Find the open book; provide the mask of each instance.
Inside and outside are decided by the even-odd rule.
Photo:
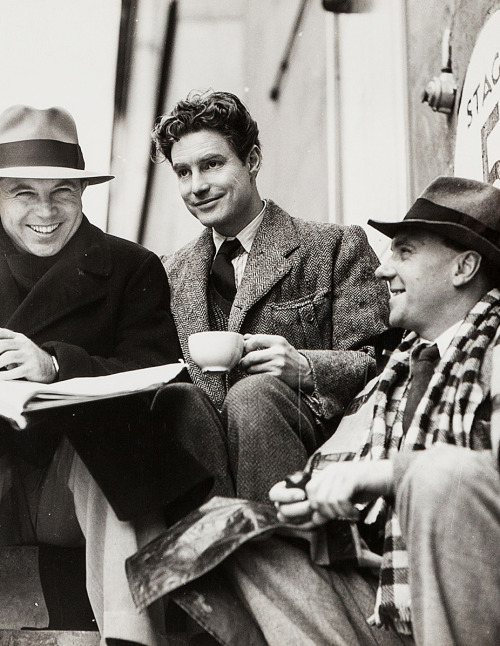
[[[46,408],[51,408],[99,399],[103,399],[122,396],[145,391],[155,390],[173,379],[188,365],[180,361],[176,363],[129,371],[104,376],[75,378],[50,384],[25,381],[0,381],[0,416],[6,418],[15,428],[24,429],[27,424],[26,413]]]

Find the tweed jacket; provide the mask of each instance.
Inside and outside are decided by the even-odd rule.
[[[269,200],[247,261],[246,267],[229,316],[228,329],[242,333],[263,333],[283,336],[310,361],[316,390],[307,400],[320,422],[337,421],[347,404],[374,373],[375,363],[367,339],[385,330],[388,313],[388,293],[386,287],[374,278],[374,270],[379,263],[361,227],[312,222],[292,217]],[[213,253],[212,230],[207,228],[200,236],[169,257],[163,257],[171,290],[171,308],[185,359],[188,363],[193,382],[204,389],[217,407],[221,409],[228,385],[220,375],[203,375],[188,354],[188,338],[190,334],[209,329],[207,288]]]

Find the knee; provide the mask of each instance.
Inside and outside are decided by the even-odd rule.
[[[399,514],[404,516],[420,514],[437,514],[456,496],[468,496],[474,485],[479,468],[477,460],[477,454],[471,450],[460,447],[445,445],[440,445],[423,452],[411,463],[402,479],[397,492],[396,499]]]
[[[245,377],[231,387],[225,399],[222,411],[222,418],[228,426],[236,425],[248,428],[267,428],[271,425],[281,423],[282,419],[292,416],[296,416],[294,404],[297,400],[297,396],[292,389],[279,378],[269,374],[256,374]]]
[[[193,410],[199,410],[205,408],[211,409],[210,401],[205,392],[191,383],[180,382],[168,384],[159,389],[154,398],[152,405],[152,412],[158,416],[165,416],[170,418],[177,413],[184,414]]]
[[[229,403],[250,397],[254,400],[255,397],[265,397],[274,392],[279,386],[280,380],[276,377],[269,374],[254,374],[245,377],[234,384],[230,389],[226,398]]]
[[[164,401],[175,401],[179,402],[190,401],[204,396],[204,392],[200,388],[190,383],[180,382],[178,383],[171,383],[163,385],[157,392],[154,399],[154,403],[158,404]]]
[[[253,411],[261,409],[269,401],[274,401],[276,394],[279,390],[282,383],[278,378],[268,374],[258,374],[254,375],[249,375],[240,380],[232,386],[228,392],[224,402],[223,410],[228,411],[252,410]]]

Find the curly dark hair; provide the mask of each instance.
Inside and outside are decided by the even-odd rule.
[[[163,161],[167,159],[172,163],[171,152],[173,144],[186,134],[206,129],[218,131],[230,144],[241,161],[245,163],[248,154],[255,145],[260,148],[258,125],[252,118],[248,110],[236,95],[226,92],[216,92],[211,90],[207,92],[193,91],[189,93],[186,99],[178,102],[171,112],[158,118],[151,133],[153,146],[152,157],[154,161]]]

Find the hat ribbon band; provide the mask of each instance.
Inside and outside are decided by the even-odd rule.
[[[79,145],[50,139],[34,139],[32,140],[27,140],[4,143],[0,144],[0,168],[24,167],[29,166],[45,166],[69,168],[80,170],[84,170],[85,166],[83,155]]]
[[[500,247],[500,232],[495,230],[474,218],[461,212],[434,203],[424,198],[417,198],[417,199],[404,218],[403,222],[415,220],[423,221],[427,220],[433,224],[450,224],[452,223],[463,226],[476,233],[495,245]]]

